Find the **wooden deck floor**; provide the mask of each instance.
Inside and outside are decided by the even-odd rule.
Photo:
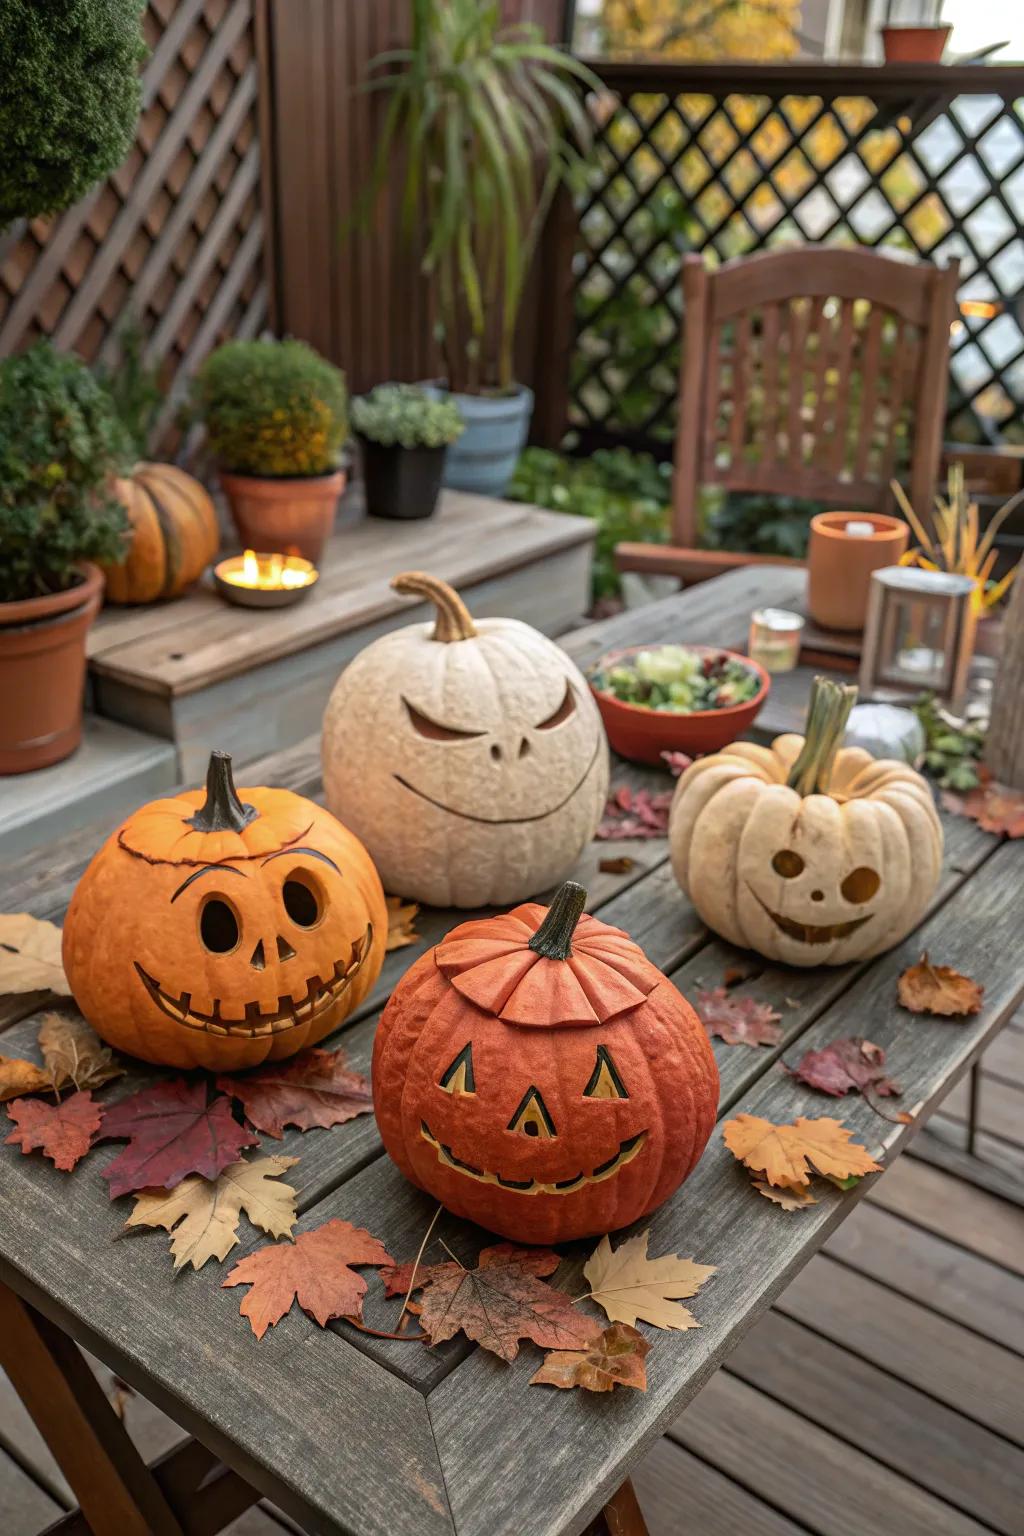
[[[989,1050],[983,1063],[981,1163],[960,1158],[958,1174],[913,1154],[902,1156],[651,1452],[634,1479],[653,1536],[980,1536],[987,1532],[1024,1536],[1024,1210],[992,1193],[992,1167],[1020,1188],[1024,1177],[1024,1016],[1019,1016]],[[36,1536],[72,1506],[71,1493],[7,1383],[0,1376],[0,1534]],[[126,1424],[149,1460],[179,1439],[178,1429],[153,1406],[134,1395],[124,1401]],[[229,1527],[234,1536],[276,1536],[298,1529],[283,1516],[259,1505]],[[930,1135],[932,1147],[963,1141],[967,1089],[952,1096]]]

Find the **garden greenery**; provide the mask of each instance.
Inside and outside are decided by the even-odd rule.
[[[449,399],[437,399],[414,385],[390,384],[378,386],[368,394],[354,400],[352,410],[353,427],[361,437],[383,446],[399,446],[407,449],[444,447],[457,440],[464,430],[464,422],[456,405]]]
[[[193,403],[208,429],[210,445],[221,467],[228,472],[264,477],[312,477],[334,472],[339,466],[341,450],[347,434],[347,398],[344,374],[302,341],[231,341],[212,352],[199,371],[194,382]]]

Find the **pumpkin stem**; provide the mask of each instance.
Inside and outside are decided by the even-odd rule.
[[[575,929],[584,910],[587,898],[587,889],[573,881],[566,881],[560,888],[551,904],[543,921],[527,946],[542,957],[567,961],[572,955],[572,941]]]
[[[214,749],[210,754],[206,783],[206,798],[204,804],[187,822],[193,829],[205,833],[228,831],[240,832],[260,814],[255,807],[240,801],[233,782],[230,754]]]
[[[402,594],[424,598],[432,602],[436,609],[436,622],[431,639],[447,643],[474,638],[478,633],[471,615],[458,593],[447,582],[423,572],[413,571],[396,575],[391,582],[392,588]]]
[[[844,736],[849,715],[857,696],[857,686],[844,685],[817,675],[813,682],[805,727],[804,745],[793,765],[787,783],[802,796],[828,793],[835,757]]]

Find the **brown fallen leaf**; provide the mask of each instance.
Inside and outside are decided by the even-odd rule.
[[[49,991],[66,996],[70,995],[70,988],[63,967],[61,956],[62,930],[52,923],[22,914],[0,914],[0,994],[14,994],[37,991]]]
[[[126,1069],[103,1043],[81,1015],[47,1012],[40,1022],[38,1040],[53,1087],[60,1092],[70,1085],[80,1090],[97,1088],[123,1074]]]
[[[1013,838],[1024,837],[1024,791],[1009,789],[994,782],[988,781],[962,795],[946,790],[941,797],[943,808],[952,813],[974,819],[983,830]]]
[[[886,1056],[882,1048],[861,1037],[844,1037],[836,1040],[819,1050],[807,1050],[794,1068],[782,1063],[786,1072],[808,1086],[833,1096],[843,1096],[852,1090],[869,1097],[872,1093],[881,1097],[898,1096],[902,1090],[885,1072]]]
[[[799,1188],[809,1184],[811,1170],[842,1178],[878,1171],[880,1167],[862,1145],[851,1140],[853,1133],[836,1119],[799,1117],[791,1124],[776,1125],[766,1119],[748,1114],[741,1114],[723,1124],[723,1140],[729,1150],[753,1172],[775,1187]]]
[[[977,1014],[981,1009],[984,987],[950,967],[932,964],[926,951],[917,964],[906,969],[899,977],[897,987],[899,1004],[913,1013],[929,1013],[942,1016],[964,1016]]]
[[[613,875],[622,875],[630,873],[636,866],[637,861],[629,856],[600,858],[598,867],[601,872]]]
[[[236,1264],[222,1283],[225,1289],[245,1284],[252,1287],[239,1306],[241,1315],[247,1317],[257,1340],[288,1313],[295,1300],[322,1328],[333,1318],[344,1316],[360,1318],[367,1282],[352,1266],[394,1264],[390,1255],[372,1234],[338,1217],[295,1237],[294,1241],[265,1246]]]
[[[100,1127],[103,1114],[102,1107],[93,1103],[91,1092],[86,1090],[74,1094],[53,1105],[41,1099],[16,1099],[8,1105],[7,1113],[17,1128],[6,1137],[6,1143],[20,1146],[23,1154],[37,1148],[62,1171],[71,1171],[90,1148]]]
[[[782,1032],[778,1022],[781,1016],[767,1004],[758,1002],[754,997],[739,997],[727,991],[725,986],[697,992],[694,1007],[709,1036],[718,1036],[728,1045],[775,1045],[781,1042]]]
[[[806,1190],[801,1188],[775,1187],[760,1179],[753,1179],[752,1184],[757,1192],[788,1211],[801,1210],[819,1202]]]
[[[673,790],[663,791],[653,794],[647,789],[634,790],[627,784],[615,790],[606,803],[604,815],[595,835],[600,840],[645,839],[666,837]]]
[[[310,1049],[281,1064],[273,1063],[240,1077],[217,1077],[216,1087],[242,1101],[246,1117],[254,1128],[278,1139],[282,1137],[285,1126],[291,1125],[303,1130],[340,1124],[360,1115],[372,1112],[372,1094],[368,1079],[350,1070],[343,1050]]]
[[[684,752],[676,750],[663,750],[659,755],[665,763],[671,774],[675,777],[679,777],[693,763],[694,758]]]
[[[30,1061],[18,1058],[0,1056],[0,1103],[9,1100],[32,1094],[53,1092],[53,1085],[49,1074],[45,1069]]]
[[[590,1285],[590,1297],[604,1310],[610,1321],[634,1325],[639,1319],[662,1329],[686,1330],[700,1326],[690,1310],[680,1304],[680,1299],[693,1297],[715,1270],[714,1266],[701,1265],[673,1254],[652,1259],[647,1256],[649,1230],[628,1239],[613,1251],[608,1235],[604,1236],[584,1267],[584,1274]]]
[[[553,1351],[548,1353],[543,1364],[530,1379],[530,1384],[548,1384],[565,1389],[578,1387],[591,1392],[609,1392],[617,1385],[647,1391],[645,1359],[651,1344],[635,1329],[624,1323],[612,1323],[587,1350]]]
[[[189,1262],[197,1271],[212,1257],[221,1262],[238,1242],[237,1230],[243,1210],[251,1223],[275,1238],[290,1236],[296,1220],[296,1191],[289,1184],[274,1182],[299,1159],[276,1155],[247,1162],[243,1160],[227,1166],[213,1182],[193,1174],[172,1189],[150,1189],[135,1194],[135,1208],[125,1224],[126,1229],[142,1227],[161,1227],[172,1235],[170,1246],[176,1271]]]
[[[386,899],[388,911],[388,933],[385,947],[386,953],[419,942],[419,936],[414,927],[419,911],[419,904],[412,902],[404,904],[401,897],[388,895]]]

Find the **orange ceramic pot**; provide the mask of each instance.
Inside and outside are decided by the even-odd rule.
[[[83,564],[81,581],[62,592],[0,605],[0,775],[32,771],[59,762],[75,751],[81,740],[86,658],[86,634],[101,606],[104,579],[97,565]]]
[[[338,501],[346,483],[345,470],[339,470],[328,475],[298,478],[266,478],[221,472],[219,479],[241,539],[246,547],[268,553],[298,554],[316,563],[333,528]]]
[[[872,571],[897,564],[908,547],[909,527],[900,519],[882,514],[838,511],[818,514],[811,520],[808,553],[809,580],[808,591],[808,609],[815,622],[825,630],[861,631],[865,624]],[[870,535],[853,536],[844,532],[849,522],[871,524],[873,531]]]

